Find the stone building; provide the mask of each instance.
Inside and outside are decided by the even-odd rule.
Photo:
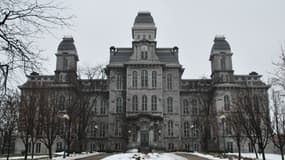
[[[152,16],[149,12],[139,12],[136,17],[132,29],[132,46],[127,48],[110,47],[110,60],[104,69],[108,79],[79,79],[77,75],[77,64],[80,55],[77,51],[72,37],[64,37],[58,47],[55,75],[44,75],[32,74],[28,76],[28,81],[20,87],[24,96],[34,94],[32,89],[39,88],[45,84],[57,91],[64,107],[61,109],[67,109],[71,97],[75,99],[79,96],[88,96],[94,113],[87,131],[87,139],[85,147],[87,151],[123,151],[131,148],[164,150],[169,151],[181,150],[192,151],[202,151],[205,147],[213,151],[222,151],[224,143],[228,151],[236,151],[236,144],[229,130],[229,125],[223,123],[227,134],[222,129],[220,116],[230,111],[233,104],[233,97],[237,95],[237,90],[249,88],[253,89],[255,93],[267,96],[268,86],[260,80],[261,76],[254,72],[248,75],[235,75],[232,65],[232,52],[229,44],[223,36],[216,36],[209,56],[212,70],[210,79],[182,79],[184,69],[179,62],[179,47],[161,48],[157,47],[156,38],[157,29]],[[244,141],[243,151],[251,151],[249,143]],[[61,146],[62,141],[55,142],[55,146]],[[79,83],[81,88],[75,88]]]

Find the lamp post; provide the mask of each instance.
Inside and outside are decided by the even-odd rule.
[[[66,121],[69,120],[70,120],[70,118],[68,114],[66,112],[65,115],[64,113],[62,117],[64,120],[64,131],[65,129],[64,138],[64,150],[63,157],[65,160],[66,156],[66,129],[67,129],[66,125]]]
[[[223,154],[224,158],[226,153],[224,152],[226,152],[225,149],[225,129],[224,125],[226,116],[224,114],[220,116],[219,117],[219,118],[222,122],[223,136]]]

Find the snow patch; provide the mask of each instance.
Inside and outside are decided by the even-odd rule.
[[[267,160],[282,160],[281,155],[279,154],[266,153],[265,155],[266,159]],[[241,156],[245,158],[253,158],[254,160],[255,156],[256,158],[255,153],[241,153]],[[228,153],[228,155],[234,155],[238,156],[238,153]],[[262,158],[262,154],[258,154],[259,160],[263,159]]]
[[[121,153],[114,155],[105,158],[102,160],[139,160],[137,159],[142,160],[188,160],[180,156],[176,155],[173,153],[150,153],[146,154],[140,153]]]

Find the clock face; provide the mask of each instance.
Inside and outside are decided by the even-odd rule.
[[[148,49],[149,48],[145,45],[142,45],[141,48],[142,51],[147,51]]]

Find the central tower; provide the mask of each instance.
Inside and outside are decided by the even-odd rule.
[[[156,36],[157,30],[152,15],[148,12],[139,12],[135,18],[132,30],[132,48],[122,48],[110,47],[110,62],[107,66],[106,70],[109,78],[109,113],[109,125],[111,129],[115,128],[115,131],[110,140],[116,144],[124,144],[121,148],[138,148],[142,150],[159,149],[165,149],[172,150],[179,147],[178,143],[180,135],[180,81],[183,70],[178,59],[178,47],[166,48],[157,48]]]

